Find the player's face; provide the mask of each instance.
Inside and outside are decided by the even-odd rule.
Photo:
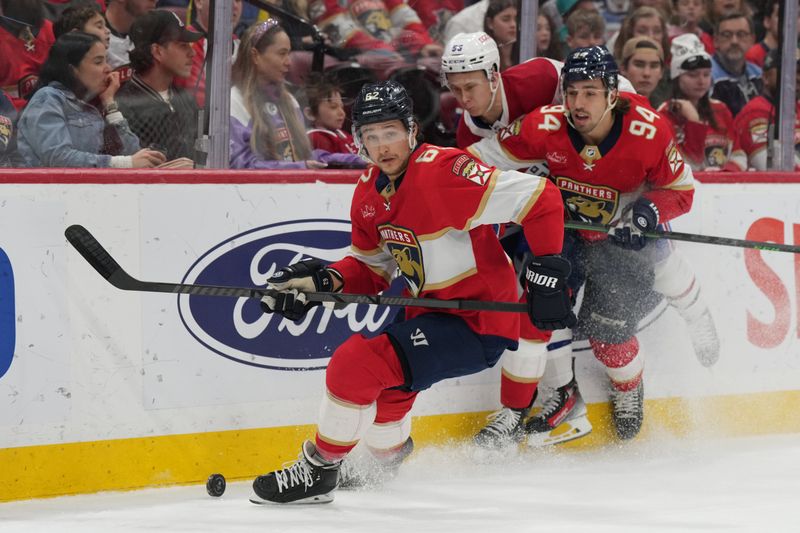
[[[409,134],[401,120],[391,120],[383,122],[362,126],[360,130],[361,141],[370,158],[379,168],[383,172],[390,177],[396,177],[406,170],[411,151],[408,140]]]
[[[572,82],[567,86],[565,98],[567,108],[570,112],[571,119],[576,130],[580,133],[588,133],[594,130],[600,123],[604,119],[608,120],[612,117],[611,113],[605,113],[607,106],[607,92],[601,79]]]
[[[107,26],[104,17],[98,13],[86,22],[83,28],[84,32],[98,36],[108,48],[110,40],[110,31]]]
[[[679,87],[682,93],[691,101],[696,101],[703,97],[709,90],[711,86],[711,68],[697,68],[684,73],[679,76]]]
[[[633,85],[637,93],[649,97],[661,79],[663,71],[662,64],[655,49],[642,48],[637,50],[630,58],[623,69],[623,73]]]
[[[321,101],[318,107],[315,121],[315,125],[332,130],[341,129],[345,119],[345,112],[344,107],[340,93],[337,91],[332,93],[329,97]]]
[[[447,75],[448,86],[462,108],[472,116],[481,116],[487,109],[491,100],[491,90],[489,81],[484,71],[473,71],[475,72],[452,73]]]

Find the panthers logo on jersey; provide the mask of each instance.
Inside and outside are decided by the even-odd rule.
[[[557,177],[556,184],[561,191],[565,206],[571,219],[590,223],[609,224],[613,218],[619,202],[619,192],[609,187],[582,183],[565,177]]]
[[[425,282],[422,253],[420,245],[413,232],[407,229],[389,224],[381,225],[378,229],[384,243],[395,260],[402,275],[409,289],[414,296],[419,295]]]

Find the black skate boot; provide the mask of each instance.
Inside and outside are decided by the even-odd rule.
[[[402,446],[389,457],[377,457],[370,453],[364,462],[349,456],[342,461],[339,473],[339,481],[338,488],[342,490],[355,490],[365,488],[378,488],[395,477],[402,462],[413,452],[414,446],[413,440],[409,437]]]
[[[475,435],[474,442],[478,445],[485,448],[497,448],[521,441],[524,435],[524,421],[530,408],[519,409],[515,409],[504,407],[498,411],[493,413],[488,416],[488,424]]]
[[[527,444],[532,447],[548,445],[564,442],[585,436],[591,432],[592,428],[587,416],[587,410],[575,380],[574,379],[567,384],[553,390],[553,394],[544,402],[541,410],[528,420],[525,425],[525,430],[528,435]]]
[[[612,416],[618,437],[623,440],[628,440],[636,436],[639,432],[641,428],[643,420],[643,381],[641,378],[638,386],[634,389],[630,391],[620,391],[613,388],[610,394],[612,405]]]
[[[288,504],[293,503],[330,503],[333,499],[333,492],[336,488],[338,479],[340,463],[330,463],[324,460],[317,452],[315,445],[310,441],[305,441],[302,447],[302,451],[297,460],[281,469],[256,478],[253,484],[254,494],[250,497],[250,501],[257,504],[268,503]]]

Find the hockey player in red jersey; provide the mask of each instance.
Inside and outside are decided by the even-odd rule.
[[[584,299],[579,316],[579,327],[587,334],[595,356],[605,366],[610,379],[614,423],[619,437],[627,440],[639,433],[643,417],[643,361],[635,334],[637,325],[651,302],[661,297],[654,292],[654,253],[639,252],[648,242],[641,234],[688,211],[693,198],[693,175],[677,150],[669,123],[652,110],[644,97],[631,94],[619,95],[617,63],[603,46],[574,50],[567,59],[561,76],[566,105],[546,106],[514,122],[495,137],[473,145],[469,151],[483,160],[499,164],[504,168],[526,168],[537,163],[547,163],[551,177],[561,191],[569,216],[575,219],[614,226],[610,236],[595,232],[569,232],[565,244],[576,269],[585,275]]]
[[[518,293],[515,273],[495,234],[493,225],[510,222],[521,224],[535,257],[527,266],[528,317],[505,313],[409,308],[403,321],[396,322],[372,339],[355,334],[336,350],[326,370],[326,387],[314,441],[306,441],[296,463],[255,479],[253,503],[319,503],[332,501],[342,460],[363,437],[378,461],[388,469],[395,469],[411,449],[409,412],[418,392],[445,378],[471,374],[493,366],[506,349],[516,349],[520,319],[529,319],[542,330],[570,327],[575,323],[565,283],[571,267],[560,255],[563,236],[563,208],[558,190],[548,179],[488,167],[461,150],[417,143],[419,127],[413,117],[412,102],[405,89],[394,81],[364,85],[353,106],[354,137],[363,153],[372,163],[358,181],[351,206],[352,243],[350,256],[326,266],[314,260],[303,261],[279,270],[268,282],[277,292],[263,298],[262,309],[299,321],[309,309],[304,291],[341,291],[372,294],[385,290],[394,275],[400,273],[410,294],[423,298],[515,301]]]

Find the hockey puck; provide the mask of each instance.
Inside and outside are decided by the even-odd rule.
[[[210,476],[207,481],[206,486],[208,494],[213,497],[219,497],[223,495],[225,491],[226,487],[226,480],[222,474],[215,473]]]

